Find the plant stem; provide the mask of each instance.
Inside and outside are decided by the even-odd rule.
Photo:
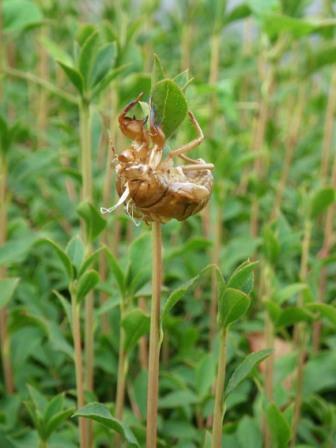
[[[122,420],[124,408],[126,381],[128,366],[128,360],[127,355],[124,348],[125,346],[125,332],[120,323],[120,336],[119,349],[118,364],[117,383],[116,404],[116,408],[115,415],[117,419]],[[122,440],[120,434],[116,434],[115,439],[115,447],[120,448]],[[124,312],[124,308],[125,307],[121,306],[121,315],[120,319],[122,320]]]
[[[77,302],[75,292],[70,289],[71,295],[72,317],[72,328],[75,357],[76,388],[77,398],[77,404],[78,408],[83,407],[85,402],[84,398],[83,375],[82,353],[81,342],[80,319],[80,306]],[[87,439],[86,426],[86,422],[84,418],[79,418],[80,444],[80,448],[88,448]]]
[[[271,220],[275,219],[281,207],[282,200],[288,179],[295,148],[297,144],[298,137],[302,121],[305,101],[305,87],[302,85],[299,91],[293,115],[293,109],[290,107],[288,123],[292,123],[290,127],[285,144],[285,150],[284,161],[281,173],[280,181],[279,181],[275,197],[274,204],[271,215]]]
[[[146,448],[153,448],[157,446],[157,420],[158,400],[159,378],[160,337],[160,296],[162,276],[162,247],[161,224],[155,221],[152,225],[152,291],[151,314],[149,349],[148,377],[147,396],[147,414],[146,437]]]
[[[336,70],[334,70],[332,77],[330,92],[328,99],[327,111],[324,130],[321,166],[321,180],[323,184],[328,184],[329,153],[332,145],[333,129],[334,126],[333,119],[336,107]],[[324,259],[328,257],[333,243],[333,224],[335,217],[335,205],[331,205],[327,211],[324,224],[324,236],[323,245],[320,254],[321,259]],[[319,303],[323,302],[326,294],[327,286],[327,267],[323,265],[320,272],[318,298]],[[320,344],[320,337],[322,325],[321,320],[313,323],[313,351],[318,352]],[[333,162],[331,177],[331,183],[334,189],[336,186],[336,157],[335,155]]]
[[[222,434],[223,420],[225,411],[223,397],[225,380],[226,368],[227,337],[228,332],[229,331],[225,328],[221,330],[220,339],[220,349],[216,380],[215,393],[214,416],[213,420],[212,433],[212,441],[211,448],[218,448],[222,446]]]
[[[331,77],[329,94],[327,96],[328,100],[324,128],[322,146],[322,153],[320,173],[321,178],[324,183],[328,177],[329,164],[330,154],[330,150],[332,146],[333,134],[334,121],[334,117],[336,109],[336,70],[334,70]]]
[[[39,447],[40,448],[48,448],[48,442],[44,440],[40,440]]]
[[[80,117],[81,154],[82,193],[81,191],[82,200],[91,202],[93,189],[92,184],[92,165],[91,142],[91,120],[90,107],[88,102],[82,99],[79,107]],[[94,352],[94,323],[93,319],[94,303],[94,296],[91,291],[85,299],[85,358],[85,386],[88,391],[93,391],[93,386]],[[86,255],[88,256],[92,250],[90,241],[86,240],[84,225],[82,227],[83,238],[86,246]],[[90,421],[87,426],[89,446],[93,445],[92,422]]]
[[[0,326],[1,348],[1,352],[6,393],[11,395],[14,391],[13,375],[10,356],[10,341],[7,322],[7,306],[0,309]],[[7,188],[7,179],[8,173],[6,157],[0,155],[0,247],[6,242],[7,236],[7,196],[6,192]],[[6,271],[5,267],[0,267],[0,278],[6,277]]]
[[[306,353],[306,327],[304,323],[299,323],[296,327],[294,333],[294,337],[296,341],[298,349],[298,364],[296,378],[296,392],[294,404],[294,412],[292,422],[292,437],[290,447],[294,448],[296,444],[296,441],[298,425],[301,413],[302,396],[303,386],[304,364]],[[300,272],[300,281],[305,282],[307,278],[310,245],[311,239],[312,223],[309,219],[305,219],[304,232],[302,246],[302,250]],[[303,306],[303,299],[301,295],[299,298],[299,306]]]
[[[37,109],[38,113],[37,117],[38,135],[38,147],[40,147],[44,144],[45,140],[45,134],[47,125],[48,105],[48,97],[47,90],[41,87],[38,92],[37,103]],[[39,78],[48,81],[48,55],[46,50],[39,40],[38,45],[38,72]],[[41,40],[47,36],[47,32],[46,27],[42,26],[39,32]]]
[[[78,101],[76,97],[72,95],[67,93],[63,90],[57,87],[53,84],[31,73],[25,72],[12,68],[6,67],[3,71],[5,74],[29,81],[37,84],[45,88],[54,94],[66,100],[71,103],[78,105]]]
[[[210,338],[209,342],[211,347],[211,345],[214,339],[216,333],[217,321],[217,309],[218,299],[217,276],[217,272],[215,267],[211,274],[211,291],[210,314]],[[212,264],[219,266],[220,264],[220,256],[222,236],[222,209],[217,203],[215,209],[216,215],[214,225],[214,241],[212,255]]]
[[[264,56],[262,56],[260,60],[262,85],[265,87],[265,93],[261,95],[259,114],[256,126],[255,134],[253,138],[252,151],[258,151],[263,147],[265,139],[266,128],[269,116],[269,109],[270,97],[273,89],[274,79],[273,67],[267,67]],[[259,229],[259,203],[258,199],[255,195],[252,200],[250,226],[252,236],[257,237]],[[254,170],[258,179],[262,178],[264,168],[264,164],[261,157],[256,157],[254,165]]]

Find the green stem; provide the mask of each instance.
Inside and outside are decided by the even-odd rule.
[[[128,360],[127,355],[124,348],[125,346],[125,333],[124,329],[120,326],[120,336],[118,364],[117,390],[116,397],[116,408],[115,415],[118,420],[122,420],[124,408],[125,395],[126,385],[126,381],[128,366]],[[119,434],[116,434],[115,439],[115,448],[120,448],[122,440]],[[121,321],[124,314],[123,308],[121,311]]]
[[[42,440],[41,438],[39,445],[39,448],[48,448],[48,442],[46,440]]]
[[[70,286],[71,298],[72,320],[72,330],[74,347],[75,357],[76,390],[77,396],[77,404],[78,408],[83,407],[85,402],[84,396],[83,377],[83,370],[81,341],[80,318],[80,306],[77,302],[75,293]],[[88,448],[87,440],[86,427],[86,422],[84,418],[79,418],[80,444],[80,448]]]
[[[217,321],[218,290],[217,283],[217,273],[216,268],[213,268],[211,276],[211,291],[210,314],[210,335],[209,346],[211,347],[216,333]],[[216,203],[215,211],[216,215],[213,226],[214,241],[213,245],[212,256],[212,263],[216,266],[220,266],[220,256],[222,237],[222,207]]]
[[[215,394],[214,415],[212,429],[212,439],[211,448],[218,448],[222,446],[222,431],[224,415],[225,412],[223,396],[224,392],[225,377],[226,371],[227,342],[228,330],[225,328],[221,330],[220,339],[220,349],[216,381],[215,390]]]
[[[46,80],[42,79],[31,73],[25,72],[12,68],[6,67],[3,71],[5,74],[32,82],[37,84],[45,88],[54,94],[74,104],[78,104],[78,101],[76,97],[72,95],[67,93]]]
[[[89,103],[84,99],[82,99],[79,107],[80,117],[81,157],[82,189],[81,194],[82,200],[90,202],[92,201],[93,188],[92,171],[91,126],[91,116]],[[89,391],[93,391],[94,350],[94,323],[93,319],[94,305],[94,296],[91,291],[85,299],[85,319],[84,323],[85,345],[85,388]],[[84,224],[82,227],[83,238],[86,246],[86,255],[89,256],[92,250],[90,241],[85,236]],[[87,425],[89,446],[91,447],[93,443],[92,423],[90,421]]]
[[[301,409],[303,388],[304,364],[306,355],[306,341],[307,337],[306,332],[306,327],[304,323],[299,323],[296,327],[294,333],[294,338],[296,342],[298,350],[298,365],[296,375],[296,391],[294,405],[294,410],[292,422],[292,437],[290,447],[293,448],[296,446],[297,431],[301,413]],[[304,226],[304,232],[302,246],[302,250],[300,272],[300,281],[305,282],[307,278],[308,270],[309,253],[311,240],[312,226],[310,219],[306,219]],[[303,305],[303,299],[301,295],[298,303],[299,307]]]
[[[0,328],[1,348],[1,352],[4,376],[5,387],[8,394],[12,394],[14,390],[13,376],[10,355],[10,342],[7,321],[7,307],[3,307],[0,311]],[[7,179],[8,175],[7,162],[4,156],[0,156],[0,247],[6,242],[7,236],[7,196],[6,192],[7,188]],[[6,277],[6,270],[3,266],[0,270],[0,278]]]
[[[146,448],[153,448],[157,446],[157,418],[158,400],[159,378],[160,337],[160,297],[162,273],[162,259],[161,248],[162,244],[161,231],[161,223],[154,222],[152,225],[152,239],[153,243],[152,266],[152,291],[151,314],[149,349],[149,363],[147,397],[147,415],[146,438]]]

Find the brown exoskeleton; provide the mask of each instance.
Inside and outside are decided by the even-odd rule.
[[[185,154],[200,144],[204,139],[202,131],[193,114],[189,112],[190,119],[198,134],[196,139],[170,152],[166,159],[162,159],[165,142],[165,135],[159,126],[155,125],[151,115],[149,131],[146,127],[146,121],[128,117],[127,113],[140,101],[141,94],[125,108],[119,117],[120,128],[124,135],[133,140],[131,146],[116,157],[117,191],[120,197],[118,203],[110,209],[101,208],[101,213],[111,212],[121,204],[126,202],[126,209],[132,216],[140,218],[147,222],[157,221],[163,223],[173,218],[181,221],[198,212],[207,204],[212,190],[213,182],[212,170],[214,166],[200,159],[196,160],[189,158]],[[173,157],[178,157],[189,163],[179,166],[174,166]]]

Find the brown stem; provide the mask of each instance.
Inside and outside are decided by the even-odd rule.
[[[37,104],[37,115],[38,137],[38,147],[40,147],[44,144],[45,140],[45,134],[47,125],[48,105],[48,94],[46,89],[40,87],[38,91]],[[38,65],[37,69],[39,78],[43,79],[48,81],[49,76],[48,71],[48,54],[43,45],[42,42],[39,42],[38,55]],[[46,27],[42,26],[39,33],[41,40],[46,37],[47,31]]]
[[[287,135],[287,138],[285,142],[285,153],[283,166],[275,197],[274,204],[271,214],[271,220],[275,219],[281,207],[282,200],[288,179],[295,148],[296,147],[298,138],[303,116],[305,101],[305,88],[306,87],[302,86],[299,91],[296,106],[293,113],[292,107],[289,111],[290,117],[288,121],[291,125],[290,129]]]
[[[334,232],[333,228],[335,220],[335,214],[336,208],[334,203],[328,209],[326,215],[324,227],[324,238],[322,248],[320,254],[322,259],[328,258],[333,244],[334,238]],[[327,290],[327,281],[328,277],[327,266],[323,265],[321,268],[320,275],[318,297],[318,302],[323,303]],[[313,349],[316,353],[319,350],[322,325],[321,321],[317,321],[319,322],[314,322],[313,331]],[[333,162],[331,183],[334,189],[336,189],[336,155]]]
[[[322,147],[322,153],[320,174],[322,180],[326,180],[328,177],[329,162],[330,156],[330,151],[332,144],[333,135],[334,119],[336,108],[336,70],[333,70],[332,77],[330,83],[330,88],[329,93],[327,97],[328,99],[324,128]]]
[[[259,151],[264,145],[266,126],[268,121],[270,109],[269,107],[271,94],[274,86],[274,72],[273,67],[267,67],[263,56],[260,60],[262,84],[265,90],[265,91],[261,98],[259,112],[258,120],[256,125],[256,129],[252,146],[252,151]],[[256,196],[252,200],[251,215],[250,224],[251,234],[254,238],[258,235],[259,225],[259,202]],[[254,165],[254,171],[259,179],[262,178],[264,169],[264,164],[261,157],[256,157]]]
[[[219,357],[215,389],[214,415],[212,429],[212,437],[211,448],[218,448],[222,446],[222,432],[224,413],[225,412],[223,399],[225,379],[226,367],[227,338],[227,328],[221,330],[220,347]]]
[[[294,412],[292,422],[292,432],[291,430],[292,437],[290,446],[293,448],[296,446],[297,431],[301,413],[302,396],[303,388],[304,363],[306,355],[306,328],[304,323],[299,323],[295,328],[294,336],[298,349],[298,364],[296,378],[296,392],[294,404]],[[300,272],[300,281],[306,282],[309,264],[309,255],[311,240],[312,224],[310,220],[306,219],[304,227],[304,233],[302,245],[302,250]],[[303,297],[299,296],[299,306],[303,306]]]
[[[157,419],[158,403],[159,381],[159,368],[160,346],[160,296],[162,276],[162,248],[161,227],[160,223],[154,222],[152,225],[152,239],[153,243],[152,264],[152,292],[151,315],[150,331],[149,350],[148,378],[147,399],[147,413],[146,436],[146,448],[153,448],[157,446]]]

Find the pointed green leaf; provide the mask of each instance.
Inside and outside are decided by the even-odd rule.
[[[143,336],[149,333],[150,320],[149,316],[139,309],[134,309],[126,313],[122,321],[122,326],[125,331],[125,341],[124,350],[128,353],[135,347],[139,339]]]
[[[186,100],[182,91],[175,82],[169,79],[165,79],[155,84],[152,91],[151,103],[154,111],[155,121],[156,125],[160,125],[166,137],[167,138],[174,132],[183,121],[185,119],[188,109]]]
[[[84,201],[79,204],[77,208],[77,212],[84,221],[85,222],[86,234],[88,240],[92,242],[97,238],[99,234],[103,231],[106,226],[106,222],[101,216],[96,209],[91,203]]]
[[[117,52],[117,48],[115,42],[106,45],[100,48],[94,61],[90,85],[95,86],[111,71],[115,63]]]
[[[124,297],[125,295],[125,288],[126,290],[125,281],[125,277],[121,268],[118,262],[112,253],[108,248],[105,248],[105,253],[106,251],[108,265],[116,281],[120,291],[121,296]]]
[[[40,243],[46,244],[49,246],[55,251],[62,263],[70,281],[73,277],[73,273],[74,275],[72,264],[70,259],[63,249],[57,244],[51,240],[49,239],[41,239],[37,242]]]
[[[140,446],[131,430],[123,423],[112,416],[109,410],[105,405],[98,403],[93,402],[88,404],[77,411],[73,416],[76,417],[82,417],[90,419],[99,422],[107,428],[112,430],[122,435],[125,439],[129,448],[140,448]]]
[[[71,261],[72,264],[76,270],[77,273],[84,257],[85,249],[84,245],[79,235],[75,236],[71,239],[66,247],[65,251]]]
[[[248,377],[256,366],[265,359],[272,353],[272,349],[266,349],[258,352],[251,353],[242,361],[234,371],[229,379],[228,384],[225,390],[225,399]]]
[[[99,275],[96,271],[92,270],[90,270],[85,272],[79,280],[78,282],[76,294],[76,298],[78,302],[82,301],[91,290],[98,284],[100,280]]]
[[[330,323],[336,326],[336,310],[335,306],[329,304],[319,303],[310,303],[312,304],[308,304],[304,307],[308,310],[311,310],[312,312],[316,312],[320,313],[321,316],[324,317],[330,321]]]
[[[250,305],[250,298],[243,292],[235,289],[229,288],[225,288],[221,294],[219,300],[219,323],[221,327],[228,327],[232,323],[242,317],[247,311]]]
[[[227,282],[227,287],[236,289],[241,290],[247,294],[251,292],[253,288],[254,278],[253,271],[258,263],[259,262],[252,262],[248,260],[239,266],[238,266],[230,277]]]
[[[80,51],[79,57],[78,66],[79,71],[82,76],[86,89],[90,84],[91,74],[92,72],[95,54],[98,46],[99,41],[99,37],[98,32],[94,32],[86,39]]]
[[[12,297],[20,279],[18,278],[3,278],[5,279],[0,279],[0,309],[8,304],[8,303]]]
[[[73,67],[62,62],[58,62],[61,67],[69,80],[77,90],[80,95],[82,96],[84,91],[83,83],[83,79],[80,73],[74,68]]]
[[[314,318],[314,314],[307,309],[307,307],[294,307],[290,306],[292,307],[285,308],[281,313],[275,325],[279,328],[293,325],[299,322],[311,322]]]
[[[328,207],[335,201],[335,190],[331,187],[326,187],[328,188],[323,188],[317,191],[313,196],[310,203],[310,215],[312,219],[316,219],[321,213],[325,212]]]
[[[65,422],[68,418],[72,416],[75,410],[75,408],[67,408],[69,409],[62,410],[53,415],[48,421],[45,426],[44,431],[47,440],[51,435],[57,429],[58,429],[61,424]]]
[[[3,11],[2,10],[3,20],[3,28],[4,32],[19,32],[30,26],[35,25],[39,23],[43,20],[43,15],[40,9],[37,4],[31,1],[27,0],[4,0],[2,5]]]
[[[272,403],[267,408],[266,414],[272,436],[272,445],[275,448],[288,448],[288,443],[290,439],[291,434],[289,425],[282,413],[279,410],[276,405]]]
[[[76,292],[77,301],[79,302],[84,299],[91,290],[95,288],[99,282],[99,275],[96,271],[92,270],[90,270],[85,272],[81,278],[79,279]]]

